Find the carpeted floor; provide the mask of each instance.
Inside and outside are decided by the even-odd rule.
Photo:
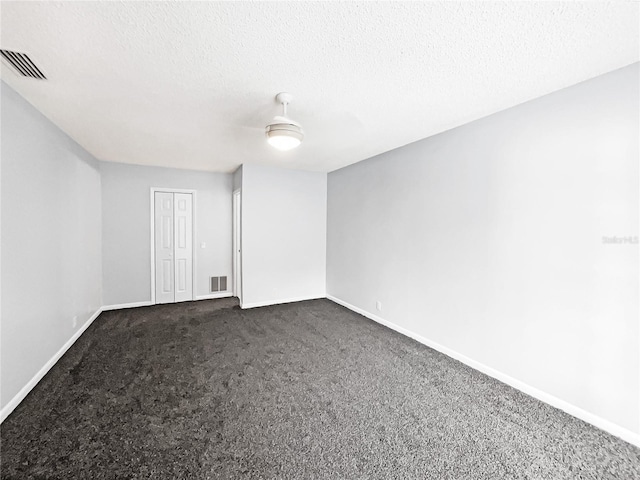
[[[241,478],[326,479],[479,479],[528,478],[551,479],[640,479],[640,450],[418,343],[370,321],[325,299],[240,311],[232,298],[125,310],[103,313],[7,420],[1,428],[1,478],[93,479],[130,478],[177,479]]]

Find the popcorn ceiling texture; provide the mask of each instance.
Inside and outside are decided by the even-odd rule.
[[[639,57],[639,4],[635,2],[370,2],[218,2],[1,2],[1,48],[27,52],[49,79],[44,82],[18,77],[3,62],[1,78],[100,160],[203,170],[231,171],[241,163],[255,162],[309,170],[330,171],[638,61]],[[263,128],[279,110],[273,96],[284,89],[295,96],[289,115],[303,125],[307,135],[301,148],[285,153],[275,151],[265,144]]]
[[[358,478],[381,479],[640,479],[640,450],[610,435],[433,350],[325,299],[245,310],[237,309],[235,298],[106,312],[102,314],[1,426],[2,460],[1,478],[94,479],[139,478],[168,479],[353,479]]]

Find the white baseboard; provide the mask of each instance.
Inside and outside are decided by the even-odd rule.
[[[100,314],[103,308],[99,308],[74,334],[49,360],[19,392],[0,410],[0,424],[4,421],[48,372],[86,330]]]
[[[195,300],[205,300],[210,299],[225,298],[232,297],[234,293],[230,292],[216,292],[218,293],[213,293],[209,294],[201,295],[196,296]]]
[[[561,399],[477,361],[393,323],[331,295],[327,295],[327,298],[349,309],[438,351],[496,379],[533,397],[618,437],[640,448],[640,435]]]
[[[139,301],[141,302],[136,302],[110,305],[102,307],[102,311],[107,311],[140,307],[149,306],[153,305],[151,301]]]
[[[292,298],[275,300],[259,302],[243,303],[241,304],[241,308],[244,309],[255,308],[259,307],[275,305],[289,303],[326,298],[326,295],[319,295],[317,296],[310,296]]]

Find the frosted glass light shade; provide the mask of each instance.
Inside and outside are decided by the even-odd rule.
[[[278,150],[290,150],[300,145],[304,137],[304,134],[302,130],[299,126],[291,124],[273,124],[266,127],[265,132],[268,143]]]

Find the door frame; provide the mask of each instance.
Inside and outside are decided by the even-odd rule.
[[[242,306],[242,231],[242,189],[240,188],[233,191],[232,198],[232,224],[233,234],[232,243],[233,253],[232,257],[233,269],[233,295],[239,298],[240,306]]]
[[[155,306],[156,302],[155,261],[155,192],[176,193],[192,194],[192,286],[192,301],[196,299],[197,284],[196,283],[196,258],[197,254],[196,243],[196,199],[197,191],[189,189],[150,187],[150,242],[151,286],[151,304]]]

